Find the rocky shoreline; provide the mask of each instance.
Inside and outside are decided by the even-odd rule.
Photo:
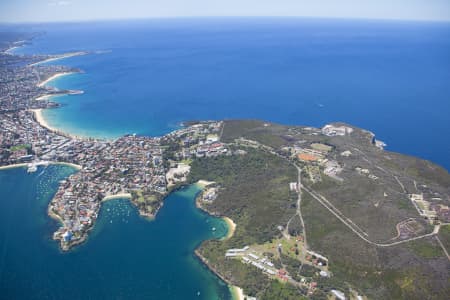
[[[231,288],[240,288],[236,286],[229,280],[218,272],[200,252],[197,248],[194,252],[197,259],[203,264],[212,272],[228,285]],[[243,300],[244,297],[242,297],[241,293],[233,293],[233,298],[238,298],[234,300]]]

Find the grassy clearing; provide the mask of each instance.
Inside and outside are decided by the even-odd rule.
[[[445,226],[441,226],[439,233],[439,238],[447,250],[447,252],[450,252],[450,225],[443,225]]]
[[[14,152],[17,151],[25,149],[30,149],[31,147],[31,145],[27,144],[22,144],[20,145],[16,145],[10,148],[10,151]]]
[[[409,243],[409,246],[417,256],[428,259],[440,257],[444,255],[444,253],[440,246],[436,244],[430,242],[430,241],[421,239],[423,240],[412,241],[414,242]]]

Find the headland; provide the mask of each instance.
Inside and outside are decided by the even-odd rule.
[[[291,300],[303,296],[351,295],[355,297],[392,298],[399,288],[405,297],[426,297],[429,292],[420,285],[425,279],[419,274],[427,274],[426,282],[434,294],[444,299],[449,262],[445,252],[450,215],[450,176],[446,170],[430,162],[392,152],[385,151],[373,133],[344,123],[332,123],[320,128],[301,126],[286,126],[258,120],[199,121],[160,137],[126,135],[112,141],[73,137],[46,126],[39,110],[56,106],[41,96],[62,93],[39,84],[42,77],[32,75],[41,72],[49,79],[62,72],[71,72],[69,68],[40,65],[35,57],[23,57],[23,61],[35,61],[23,69],[16,68],[13,75],[23,84],[12,87],[19,97],[3,99],[0,114],[1,151],[0,166],[24,166],[45,161],[78,165],[79,171],[62,181],[48,208],[48,214],[61,222],[53,237],[65,251],[85,241],[96,222],[103,201],[112,198],[129,198],[143,216],[156,216],[171,188],[200,181],[206,189],[199,200],[203,209],[216,216],[226,216],[230,234],[225,239],[206,241],[195,251],[198,257],[215,273],[230,285],[240,285],[247,295],[258,297],[280,296]],[[13,65],[17,57],[4,54],[5,60]],[[405,288],[401,282],[418,283]],[[356,278],[351,270],[362,270]]]

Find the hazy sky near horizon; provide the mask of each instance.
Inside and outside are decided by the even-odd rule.
[[[166,17],[223,16],[293,16],[316,17],[348,18],[389,19],[427,20],[450,21],[450,0],[0,0],[0,22],[43,22],[89,20]]]

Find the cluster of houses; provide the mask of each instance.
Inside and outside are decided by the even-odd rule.
[[[83,241],[96,220],[102,198],[118,194],[131,195],[135,191],[143,191],[147,194],[152,193],[163,195],[167,192],[168,184],[186,180],[190,166],[178,162],[175,170],[166,168],[164,153],[165,147],[161,145],[161,138],[154,138],[131,135],[126,135],[114,141],[87,139],[64,135],[41,126],[34,118],[33,112],[28,110],[15,110],[17,111],[0,114],[0,165],[8,165],[25,162],[38,165],[43,161],[72,163],[81,169],[61,183],[58,190],[49,207],[49,214],[61,221],[61,226],[54,235],[55,239],[60,240],[61,246],[65,250]],[[227,153],[227,149],[219,140],[218,135],[222,126],[222,122],[204,122],[172,132],[168,137],[181,146],[177,155],[189,152],[190,157],[213,156]],[[155,214],[150,206],[139,206],[143,214]]]
[[[182,163],[176,163],[176,166],[169,169],[166,174],[166,179],[169,187],[176,184],[180,182],[185,182],[190,171],[190,166],[186,164]]]
[[[442,199],[438,197],[430,198],[426,197],[426,194],[422,193],[418,194],[409,194],[409,198],[418,212],[420,216],[421,216],[428,220],[431,224],[435,224],[439,222],[442,223],[450,223],[450,208],[446,205],[439,203]]]
[[[236,257],[240,257],[244,263],[252,265],[261,270],[267,274],[272,276],[276,276],[279,272],[279,270],[275,268],[274,264],[266,257],[260,257],[253,252],[249,251],[250,247],[246,246],[240,250],[239,248],[227,250],[225,257],[228,258]],[[289,278],[287,274],[283,274],[286,280]]]
[[[355,170],[359,175],[366,176],[371,179],[373,180],[377,180],[378,178],[379,177],[371,173],[369,169],[366,168],[356,167],[355,166]]]
[[[344,180],[339,175],[343,169],[340,163],[332,158],[329,154],[333,149],[332,146],[322,143],[317,142],[307,143],[304,141],[300,141],[295,143],[292,147],[283,147],[284,153],[289,153],[291,158],[301,162],[304,166],[304,170],[309,176],[312,182],[321,182],[321,169],[324,174],[341,182]],[[296,190],[292,187],[290,187],[291,190]]]
[[[151,138],[132,135],[127,135],[113,142],[99,141],[78,141],[63,147],[66,153],[70,153],[69,160],[80,165],[81,169],[78,173],[71,175],[61,184],[57,193],[51,202],[49,212],[62,221],[62,225],[55,234],[54,238],[60,240],[62,249],[67,249],[85,238],[88,231],[96,218],[102,200],[106,197],[121,194],[128,194],[134,191],[144,191],[164,194],[167,189],[162,156],[163,151],[159,144],[159,140]]]
[[[324,171],[322,172],[328,176],[333,178],[338,181],[343,181],[343,178],[338,176],[342,171],[343,169],[340,164],[336,161],[332,160],[327,160],[324,164]]]
[[[32,112],[27,110],[16,111],[0,114],[0,165],[7,165],[32,161],[36,157],[40,156],[43,160],[50,158],[52,153],[56,156],[58,150],[71,140],[68,138],[54,133],[40,126],[34,121]],[[64,151],[59,151],[61,153]]]
[[[253,266],[260,270],[268,276],[283,281],[288,282],[296,286],[307,289],[308,294],[312,294],[317,287],[317,283],[311,278],[301,277],[298,282],[290,276],[287,271],[282,268],[277,268],[275,265],[267,256],[259,254],[249,246],[246,246],[242,248],[238,248],[228,249],[225,254],[225,257],[229,259],[239,259],[242,263]],[[318,267],[320,271],[319,274],[323,277],[330,277],[329,273],[321,268],[328,266],[328,259],[321,255],[311,251],[308,251],[307,259]],[[278,247],[278,251],[281,251],[281,243]]]
[[[202,194],[201,196],[201,200],[206,203],[211,203],[215,201],[217,199],[218,195],[219,187],[215,186],[208,186]]]
[[[174,155],[174,160],[185,160],[204,157],[212,157],[227,154],[228,150],[224,144],[220,142],[220,132],[223,126],[223,122],[208,121],[195,124],[188,127],[177,130],[164,136],[164,144],[170,143],[175,144],[177,150]]]
[[[307,250],[307,254],[306,259],[312,262],[314,265],[322,267],[323,266],[327,266],[328,264],[328,259],[325,257],[317,253],[310,250]],[[327,276],[326,274],[325,276]]]
[[[322,129],[322,134],[329,136],[344,136],[349,134],[353,132],[353,128],[346,126],[337,126],[329,124],[327,125],[325,125]]]

